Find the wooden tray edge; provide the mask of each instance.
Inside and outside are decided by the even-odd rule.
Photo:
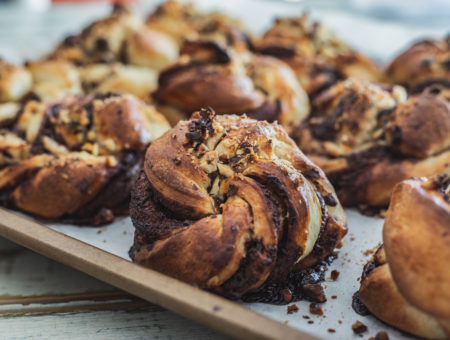
[[[221,332],[239,339],[294,339],[317,340],[317,338],[259,314],[237,304],[213,294],[196,288],[152,270],[143,267],[88,244],[63,234],[30,219],[15,214],[0,207],[0,235],[10,240],[45,256],[81,271],[132,294]],[[121,273],[127,273],[126,277]]]

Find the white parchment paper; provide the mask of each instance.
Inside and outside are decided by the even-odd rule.
[[[370,258],[373,252],[381,242],[382,227],[384,220],[380,218],[367,217],[352,209],[346,209],[349,223],[349,231],[344,240],[337,259],[331,265],[326,274],[326,280],[323,284],[328,301],[322,304],[323,316],[309,314],[309,301],[301,301],[295,302],[299,309],[297,313],[287,314],[287,307],[261,303],[241,303],[247,308],[282,322],[325,339],[360,339],[361,337],[353,333],[351,326],[357,319],[368,326],[368,332],[363,334],[363,339],[373,336],[379,331],[387,331],[391,339],[412,339],[381,322],[371,316],[364,317],[355,313],[351,307],[352,295],[359,287],[359,279],[364,265]],[[117,219],[114,223],[101,228],[81,227],[72,225],[56,224],[48,225],[53,229],[129,260],[128,251],[133,241],[134,228],[129,217]],[[339,271],[339,276],[336,281],[332,281],[329,276],[333,269]],[[306,314],[310,319],[302,318]],[[329,329],[336,332],[330,333]],[[334,295],[337,299],[331,299]],[[307,322],[313,320],[312,324]]]

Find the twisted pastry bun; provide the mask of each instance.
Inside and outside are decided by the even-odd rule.
[[[279,125],[262,122],[236,115],[216,115],[211,108],[193,114],[190,120],[182,121],[150,145],[146,153],[144,167],[135,185],[130,206],[131,218],[136,229],[134,245],[130,253],[134,261],[179,279],[233,298],[255,290],[265,282],[284,281],[289,273],[313,265],[331,253],[346,232],[346,216],[330,184],[321,170],[307,159]]]
[[[431,85],[441,85],[450,89],[450,36],[442,40],[425,40],[415,43],[395,58],[385,70],[385,77],[388,82],[404,85],[410,92],[415,93],[421,92],[422,90]]]
[[[199,11],[192,3],[182,3],[172,0],[164,2],[156,8],[156,10],[149,15],[146,20],[146,24],[150,29],[163,32],[172,38],[181,46],[185,40],[191,41],[200,39],[211,34],[212,32],[216,33],[220,32],[230,40],[236,39],[236,35],[246,35],[244,25],[238,20],[218,12],[209,12],[207,13]]]
[[[141,102],[133,96],[110,93],[84,97],[68,97],[59,102],[48,104],[29,100],[18,113],[13,122],[4,130],[0,130],[0,203],[41,217],[55,219],[71,219],[75,222],[92,224],[96,225],[111,222],[115,214],[127,213],[131,187],[135,174],[142,164],[142,154],[148,143],[166,131],[169,127],[167,121],[152,107]]]
[[[47,56],[48,59],[60,59],[69,61],[77,65],[83,65],[95,63],[107,63],[118,62],[155,69],[159,69],[178,58],[178,47],[175,41],[168,35],[148,28],[142,20],[127,7],[118,4],[114,6],[112,14],[105,18],[95,21],[84,29],[80,34],[67,37],[56,49]]]
[[[300,83],[309,95],[313,96],[337,81],[351,77],[366,79],[372,81],[376,81],[381,77],[377,66],[371,60],[351,49],[322,24],[310,20],[306,14],[300,17],[276,19],[274,25],[259,39],[255,41],[255,48],[260,53],[277,57],[288,63],[294,70]]]
[[[445,96],[441,95],[438,88],[407,98],[405,89],[399,86],[391,86],[376,84],[353,79],[338,83],[315,98],[313,102],[313,112],[297,132],[297,137],[300,148],[319,166],[323,169],[334,185],[340,198],[344,205],[386,206],[389,202],[392,189],[396,183],[413,176],[428,176],[443,172],[450,167],[450,105]]]
[[[159,85],[154,95],[160,109],[173,124],[181,119],[186,118],[188,113],[211,104],[220,112],[225,114],[234,113],[240,114],[245,113],[252,118],[271,122],[276,120],[289,131],[301,122],[309,113],[309,102],[306,94],[298,83],[291,69],[284,63],[274,58],[254,55],[246,51],[238,52],[234,49],[214,41],[204,41],[186,42],[182,49],[182,57],[173,65],[161,72],[159,78]]]
[[[391,202],[386,218],[383,231],[384,245],[376,253],[374,259],[365,266],[359,293],[359,298],[376,317],[406,332],[428,339],[450,339],[450,274],[448,270],[450,262],[450,178],[448,174],[429,178],[415,178],[398,183],[393,191]]]

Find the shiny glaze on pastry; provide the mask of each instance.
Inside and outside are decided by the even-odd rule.
[[[216,115],[211,108],[193,114],[190,120],[182,121],[150,145],[147,151],[142,172],[133,191],[130,212],[136,230],[134,246],[130,253],[134,261],[179,279],[236,299],[260,287],[263,283],[284,280],[290,272],[312,266],[331,254],[346,232],[346,218],[332,187],[321,170],[307,159],[279,125],[262,122],[236,115]]]

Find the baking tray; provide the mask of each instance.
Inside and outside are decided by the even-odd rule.
[[[51,223],[40,221],[16,212],[0,209],[0,235],[39,253],[77,269],[128,292],[227,334],[240,339],[360,339],[352,331],[351,324],[358,319],[368,326],[368,332],[364,333],[364,339],[373,336],[379,331],[387,331],[391,339],[414,339],[380,322],[371,316],[362,317],[351,309],[352,295],[359,287],[359,281],[363,266],[380,243],[383,219],[363,216],[354,210],[348,210],[349,232],[343,241],[338,257],[329,268],[324,286],[328,301],[322,305],[324,316],[309,314],[309,301],[295,302],[299,311],[288,315],[287,307],[258,303],[245,303],[227,300],[133,263],[127,254],[132,242],[134,230],[129,217],[119,218],[108,226],[97,228]],[[311,16],[322,21],[355,48],[381,62],[385,62],[416,39],[426,36],[439,38],[446,32],[428,27],[413,27],[391,22],[387,23],[355,15],[348,11],[315,7],[309,10]],[[275,16],[300,15],[304,8],[297,5],[274,1],[239,0],[217,1],[197,0],[196,4],[207,9],[218,9],[239,17],[255,32],[261,32],[268,27]],[[329,274],[333,269],[339,271],[339,277],[336,282],[329,279]],[[143,14],[150,10],[150,6],[144,5]]]
[[[351,328],[352,323],[359,320],[366,324],[370,330],[364,335],[373,336],[379,331],[387,331],[391,339],[411,339],[407,335],[403,334],[371,317],[363,317],[355,313],[351,306],[353,293],[359,288],[359,281],[362,268],[380,243],[383,219],[364,216],[352,209],[346,210],[349,222],[349,232],[343,241],[338,257],[331,265],[327,271],[323,285],[328,301],[322,305],[323,316],[310,314],[308,301],[294,302],[299,309],[297,313],[287,314],[287,305],[275,305],[260,303],[246,303],[227,300],[131,262],[128,251],[132,243],[134,229],[129,217],[118,218],[114,223],[100,228],[62,224],[44,224],[23,214],[0,208],[0,235],[27,248],[77,269],[137,296],[162,306],[179,314],[234,337],[241,339],[348,339],[355,337]],[[337,270],[340,274],[336,281],[331,280],[330,275],[331,270]]]

